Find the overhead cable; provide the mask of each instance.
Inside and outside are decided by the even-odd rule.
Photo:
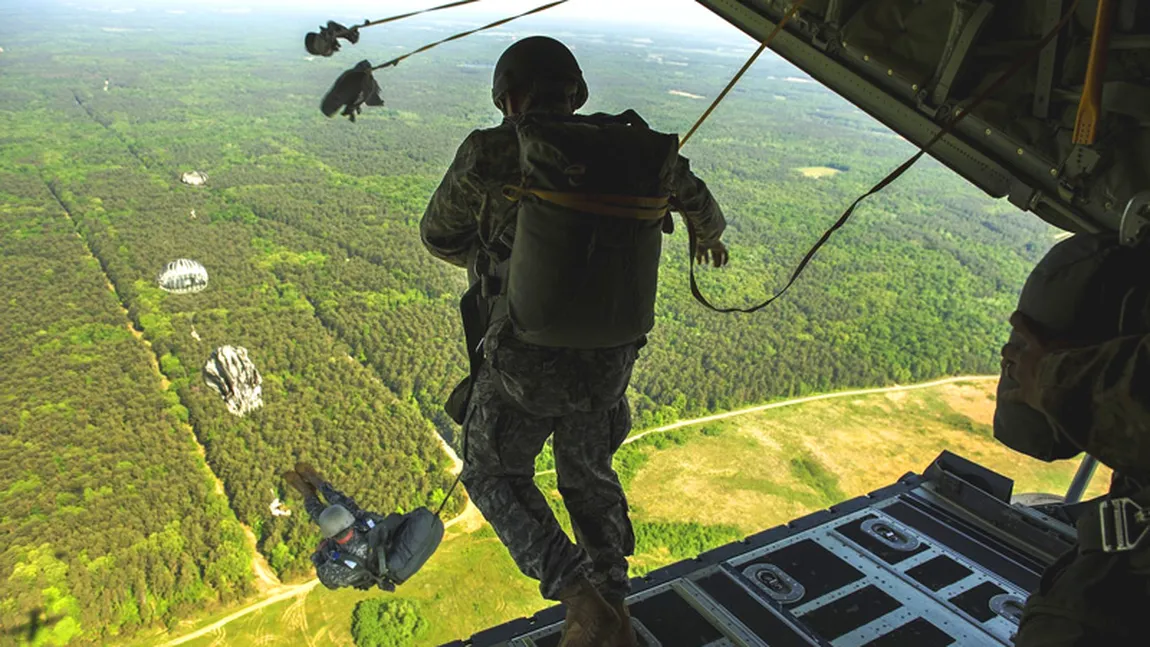
[[[760,310],[782,296],[795,282],[821,247],[825,244],[832,234],[846,223],[862,201],[886,188],[913,166],[945,136],[952,133],[958,124],[1039,55],[1042,51],[1066,26],[1072,18],[1081,0],[1073,0],[1072,4],[1053,29],[1016,59],[993,83],[980,93],[966,106],[956,111],[952,118],[947,117],[939,131],[912,156],[852,203],[804,256],[784,287],[764,302],[748,308],[717,308],[704,297],[698,287],[694,270],[697,246],[697,236],[693,228],[688,225],[689,235],[689,275],[691,292],[695,299],[708,308],[717,312],[727,313],[734,312],[750,313]],[[764,42],[764,47],[780,30],[784,19]]]

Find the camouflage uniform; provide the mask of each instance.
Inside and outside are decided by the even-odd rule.
[[[400,515],[390,515],[386,518],[360,508],[352,498],[334,489],[330,484],[324,483],[319,490],[327,504],[315,496],[305,497],[305,508],[310,517],[317,523],[322,512],[330,505],[341,505],[354,516],[357,533],[353,538],[343,544],[339,544],[333,539],[323,539],[311,557],[319,580],[326,587],[333,590],[345,587],[352,587],[364,590],[374,587],[379,582],[372,571],[378,571],[377,549],[380,544],[385,543],[401,520]],[[385,588],[392,591],[394,587],[385,583]]]
[[[1150,504],[1147,487],[1150,479],[1150,336],[1129,336],[1091,347],[1050,353],[1038,365],[1037,378],[1042,388],[1042,409],[1056,429],[1116,472],[1110,496],[1130,496],[1143,506]],[[1150,545],[1124,553],[1105,553],[1093,547],[1082,547],[1063,556],[1044,575],[1038,590],[1028,600],[1016,642],[1016,647],[1145,644],[1143,623],[1146,610],[1150,608]],[[1099,523],[1095,516],[1086,524],[1080,523],[1080,534]]]
[[[1038,378],[1042,394],[1042,409],[1056,430],[1108,466],[1128,476],[1135,477],[1150,485],[1150,354],[1150,337],[1131,336],[1116,339],[1098,346],[1052,353],[1039,364]]]
[[[517,341],[506,318],[493,321],[484,339],[486,361],[476,375],[464,429],[467,447],[463,481],[474,503],[482,511],[524,574],[539,580],[542,596],[552,600],[580,574],[587,575],[605,597],[620,599],[630,590],[626,557],[634,551],[634,539],[625,496],[610,461],[630,431],[630,414],[625,392],[641,342],[615,349],[589,350],[543,348]],[[516,207],[502,195],[503,185],[520,183],[519,151],[514,121],[509,117],[498,127],[472,132],[460,147],[452,165],[431,200],[421,224],[422,240],[433,256],[468,269],[473,284],[478,278],[474,259],[485,250],[512,247]],[[718,242],[725,226],[723,215],[704,183],[691,173],[686,159],[680,158],[673,184],[678,202],[705,246]],[[552,435],[559,488],[571,517],[578,545],[572,543],[555,519],[546,500],[534,483],[534,460]]]

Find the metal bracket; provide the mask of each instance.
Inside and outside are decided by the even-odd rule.
[[[1009,594],[1000,594],[991,598],[989,602],[989,606],[994,613],[1017,626],[1020,622],[1025,601],[1017,595]]]
[[[1150,190],[1136,194],[1128,203],[1123,214],[1120,226],[1120,242],[1124,245],[1133,247],[1141,243],[1150,233]]]
[[[954,23],[951,30],[951,36],[948,40],[947,53],[943,57],[938,73],[938,79],[932,94],[932,101],[937,105],[946,101],[949,97],[951,88],[959,72],[969,56],[971,49],[994,10],[994,5],[990,2],[983,1],[967,15],[971,1],[966,1],[955,4]]]
[[[1124,552],[1140,547],[1150,534],[1150,520],[1146,510],[1129,498],[1125,497],[1099,502],[1099,517],[1101,528],[1101,538],[1102,550],[1107,553]]]
[[[780,568],[772,564],[755,564],[748,567],[743,571],[743,575],[772,599],[783,604],[789,604],[801,600],[806,594],[805,587]]]
[[[895,550],[906,552],[911,552],[917,549],[921,544],[920,540],[897,524],[884,519],[874,518],[863,522],[860,529],[878,541]]]
[[[1041,119],[1046,119],[1049,114],[1050,95],[1052,90],[1056,64],[1056,58],[1059,38],[1056,34],[1049,44],[1042,50],[1038,63],[1037,76],[1032,111],[1033,115]],[[1048,33],[1054,30],[1058,23],[1063,9],[1063,0],[1046,0],[1044,11],[1042,33]]]

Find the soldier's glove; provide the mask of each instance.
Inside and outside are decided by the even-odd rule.
[[[338,23],[329,21],[325,27],[321,27],[319,32],[309,32],[305,37],[305,47],[310,54],[317,56],[330,57],[341,48],[337,39],[342,38],[355,45],[359,39],[359,31],[353,28],[349,29]]]
[[[385,103],[380,95],[381,89],[373,76],[371,62],[364,60],[352,68],[342,73],[325,96],[321,104],[321,109],[325,116],[331,117],[343,107],[342,116],[347,116],[353,123],[365,104],[371,106],[381,106]]]
[[[721,241],[717,241],[709,246],[705,247],[701,245],[696,249],[696,260],[697,264],[706,265],[710,259],[714,267],[718,268],[727,264],[729,260],[729,254],[725,245]]]

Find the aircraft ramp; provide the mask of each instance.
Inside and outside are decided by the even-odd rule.
[[[1012,481],[946,451],[922,475],[910,474],[888,487],[675,564],[636,579],[629,603],[641,644],[651,647],[723,647],[878,646],[1010,645],[1028,592],[1037,587],[1042,570],[1073,544],[1075,529],[1034,509],[1010,504]],[[558,644],[564,610],[554,607],[447,645],[451,647],[553,647]]]

